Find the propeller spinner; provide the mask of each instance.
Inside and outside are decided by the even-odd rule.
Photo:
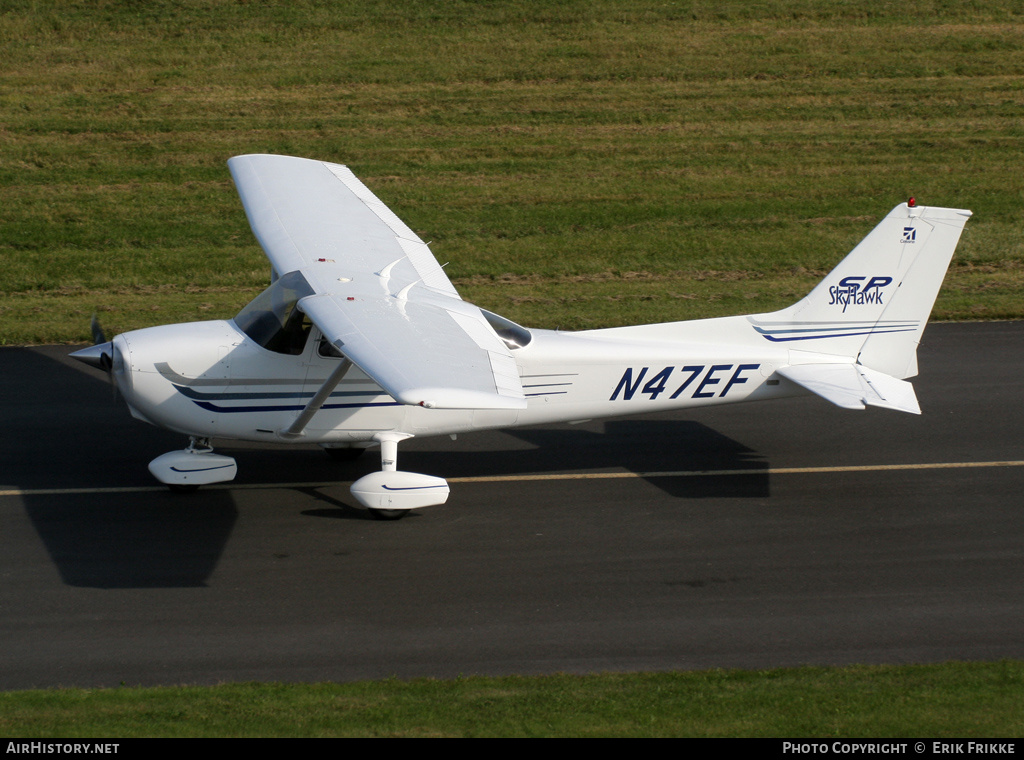
[[[71,353],[70,357],[109,373],[112,369],[114,350],[112,340],[108,342],[95,314],[92,317],[90,327],[94,345]]]

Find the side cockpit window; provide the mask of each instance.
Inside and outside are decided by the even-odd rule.
[[[303,352],[311,327],[310,321],[296,305],[300,299],[314,293],[300,272],[295,271],[281,277],[237,314],[234,320],[237,327],[251,339],[268,350],[283,354],[297,355]]]

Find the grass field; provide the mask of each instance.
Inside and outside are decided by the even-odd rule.
[[[121,737],[245,736],[558,737],[713,737],[717,736],[846,739],[855,737],[940,738],[1019,737],[1024,729],[1020,697],[1024,681],[1024,663],[949,663],[944,665],[789,669],[785,670],[483,678],[300,685],[252,684],[152,689],[60,690],[0,694],[0,736],[26,739],[40,737]]]
[[[282,152],[346,163],[427,240],[467,298],[530,325],[571,329],[768,310],[799,298],[895,205],[913,193],[922,202],[974,210],[935,313],[940,319],[1024,317],[1024,173],[1024,9],[1018,2],[922,2],[909,14],[904,3],[803,1],[775,2],[375,2],[6,2],[0,15],[4,63],[0,71],[0,258],[0,342],[86,341],[88,316],[97,309],[109,333],[157,323],[229,316],[267,283],[269,269],[247,226],[224,161],[244,152]]]
[[[250,233],[224,163],[232,155],[253,152],[289,153],[345,163],[427,241],[467,299],[529,325],[575,329],[772,310],[800,297],[895,205],[913,194],[923,203],[974,210],[934,313],[940,319],[1024,318],[1024,8],[1018,0],[887,2],[820,0],[627,0],[249,2],[230,0],[2,1],[0,13],[0,344],[87,341],[89,316],[97,310],[108,334],[151,324],[230,316],[269,282],[268,265]],[[207,690],[50,692],[0,695],[0,733],[10,736],[249,735],[1020,735],[1021,665],[994,665],[618,677],[484,680],[311,687],[243,686]],[[448,702],[455,708],[440,718],[422,708]]]

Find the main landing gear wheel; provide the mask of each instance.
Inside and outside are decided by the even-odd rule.
[[[381,470],[365,475],[350,485],[350,493],[369,512],[372,519],[383,520],[398,520],[410,510],[445,503],[449,493],[448,483],[442,478],[397,470],[397,443],[413,436],[399,432],[382,432],[372,436],[381,446]]]

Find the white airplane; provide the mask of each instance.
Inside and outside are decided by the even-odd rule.
[[[211,439],[318,444],[339,458],[352,458],[369,446],[380,445],[382,468],[351,485],[354,498],[377,517],[393,520],[413,509],[446,502],[450,489],[442,478],[397,470],[397,444],[408,438],[772,399],[810,391],[841,407],[858,410],[870,405],[920,414],[913,386],[905,379],[917,375],[916,350],[945,273],[970,211],[901,203],[801,302],[773,313],[574,332],[528,329],[462,300],[424,242],[343,165],[279,155],[245,155],[228,162],[253,232],[272,263],[272,285],[231,319],[163,326],[131,331],[71,355],[111,372],[134,417],[190,436],[189,447],[153,459],[148,468],[158,480],[180,491],[235,478],[235,459],[212,452]]]

